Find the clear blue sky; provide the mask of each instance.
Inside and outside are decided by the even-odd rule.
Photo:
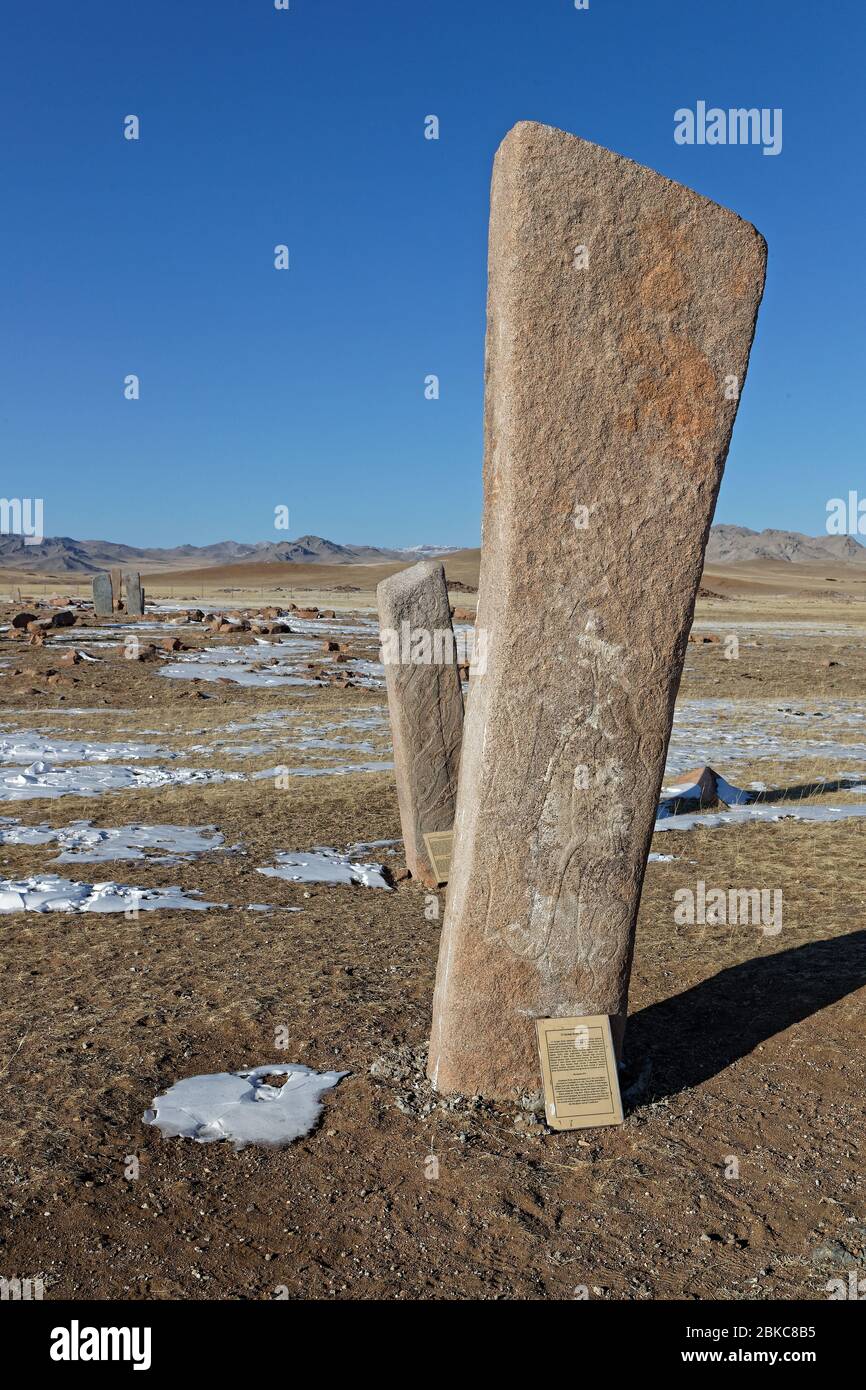
[[[291,507],[290,535],[315,532],[343,542],[478,544],[487,215],[491,161],[500,138],[521,118],[548,122],[626,154],[736,210],[759,228],[770,245],[768,284],[716,520],[820,532],[828,497],[866,488],[864,461],[864,10],[863,0],[678,0],[594,0],[580,13],[569,0],[293,0],[285,13],[270,0],[35,0],[4,8],[1,101],[3,127],[0,275],[3,282],[0,494],[45,498],[45,533],[147,544],[274,539],[273,507]],[[708,105],[783,108],[783,152],[770,158],[757,147],[678,146],[673,139],[675,109]],[[138,143],[123,139],[122,119],[132,112],[142,120]],[[123,400],[126,373],[141,376],[141,400]],[[290,246],[291,270],[273,269],[273,247]],[[427,373],[441,376],[441,399],[423,399]],[[427,114],[441,119],[439,142],[422,138]]]

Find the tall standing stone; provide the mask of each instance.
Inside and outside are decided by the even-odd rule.
[[[107,572],[97,572],[92,579],[92,594],[94,613],[98,616],[110,616],[113,612],[111,579]]]
[[[144,595],[139,572],[125,572],[124,579],[126,594],[126,611],[128,615],[141,616],[144,611]]]
[[[407,865],[413,876],[434,887],[437,880],[423,838],[425,833],[452,829],[454,818],[463,723],[463,702],[443,564],[423,561],[379,583],[377,591],[383,657],[394,751],[396,784]]]
[[[117,609],[122,601],[122,572],[120,568],[113,568],[109,571],[110,575],[113,603]]]
[[[483,539],[478,622],[487,635],[486,672],[476,678],[467,712],[450,879],[434,1003],[429,1075],[437,1089],[504,1096],[539,1084],[533,1018],[609,1014],[618,1047],[624,1032],[635,925],[676,697],[708,534],[746,368],[764,279],[766,247],[758,232],[733,213],[623,157],[549,127],[528,123],[515,126],[497,153],[492,184],[487,335]]]

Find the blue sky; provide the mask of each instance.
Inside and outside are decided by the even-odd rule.
[[[798,0],[592,0],[586,12],[567,0],[293,0],[287,13],[268,0],[150,0],[145,4],[43,2],[6,8],[0,91],[3,127],[0,257],[4,310],[0,411],[3,496],[44,497],[46,533],[155,545],[286,538],[272,526],[275,506],[290,507],[290,531],[379,544],[477,544],[481,499],[483,348],[489,177],[495,147],[516,120],[539,119],[603,144],[696,189],[753,221],[769,242],[768,283],[716,520],[820,532],[828,498],[866,487],[863,443],[864,351],[863,4],[848,0],[830,6]],[[674,110],[702,101],[719,106],[783,108],[783,148],[775,158],[752,146],[685,146],[674,143]],[[123,139],[123,118],[133,112],[142,120],[139,142]],[[272,268],[276,243],[290,246],[291,270]],[[141,400],[123,399],[127,373],[141,377]],[[424,400],[426,374],[442,380],[439,401]],[[424,140],[424,117],[439,116],[440,140]]]

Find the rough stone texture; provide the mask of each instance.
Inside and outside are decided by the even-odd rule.
[[[139,572],[125,572],[124,581],[126,592],[126,612],[130,615],[142,615],[144,611],[144,592],[141,585]]]
[[[738,403],[725,397],[725,378],[744,378],[764,279],[766,247],[757,231],[731,212],[635,163],[552,128],[528,123],[515,126],[498,151],[493,174],[489,256],[483,539],[477,626],[488,634],[486,671],[475,678],[466,720],[452,862],[433,1013],[429,1075],[437,1089],[503,1096],[540,1084],[533,1018],[608,1013],[618,1049],[624,1032],[635,923],[683,660],[708,533]],[[588,268],[574,266],[577,246],[588,248]]]
[[[122,596],[122,572],[120,568],[113,568],[109,571],[110,577],[113,601],[115,605],[121,604]]]
[[[443,565],[435,562],[422,562],[379,583],[377,593],[381,633],[394,633],[401,641],[401,660],[388,660],[388,642],[382,642],[394,754],[396,783],[407,865],[413,876],[434,887],[437,881],[423,841],[424,833],[449,829],[453,826],[463,725],[463,700],[456,662],[449,603]],[[423,654],[423,643],[411,644],[409,634],[429,634],[429,652],[441,659],[415,663],[405,659],[413,653]],[[441,633],[438,649],[433,636]]]
[[[94,612],[97,616],[108,616],[113,613],[112,592],[112,587],[109,574],[105,572],[99,572],[92,577],[92,593]]]

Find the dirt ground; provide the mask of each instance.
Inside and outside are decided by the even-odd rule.
[[[206,854],[192,862],[50,865],[51,846],[0,845],[2,877],[53,871],[93,883],[108,878],[145,887],[180,884],[227,908],[106,915],[14,913],[0,918],[0,1276],[45,1279],[46,1298],[253,1299],[572,1299],[826,1298],[826,1280],[866,1267],[866,1205],[862,1172],[866,934],[863,921],[866,818],[819,825],[794,821],[658,834],[652,847],[675,861],[649,864],[640,914],[626,1054],[633,1087],[623,1128],[553,1134],[524,1103],[436,1097],[423,1078],[443,895],[401,881],[393,891],[290,883],[256,873],[280,851],[399,837],[393,777],[388,771],[174,787],[5,803],[0,812],[30,825],[88,819],[103,827],[143,821],[216,826],[239,852]],[[37,649],[0,637],[0,724],[72,739],[138,737],[184,752],[183,765],[249,771],[275,763],[269,754],[229,760],[219,746],[228,725],[284,708],[312,727],[385,710],[381,688],[262,687],[166,680],[156,664],[113,659],[61,668],[54,639]],[[681,699],[763,703],[810,739],[828,701],[861,701],[866,681],[866,605],[856,587],[848,597],[741,592],[700,602],[696,630],[723,640],[689,647]],[[350,1073],[326,1096],[320,1127],[284,1150],[165,1140],[141,1119],[154,1097],[183,1076],[291,1061]],[[677,926],[673,894],[698,881],[783,890],[784,928],[775,936],[754,927]],[[756,757],[730,780],[788,784],[837,773],[839,757]],[[741,643],[735,660],[724,655],[729,634]],[[64,718],[64,706],[93,712]]]

